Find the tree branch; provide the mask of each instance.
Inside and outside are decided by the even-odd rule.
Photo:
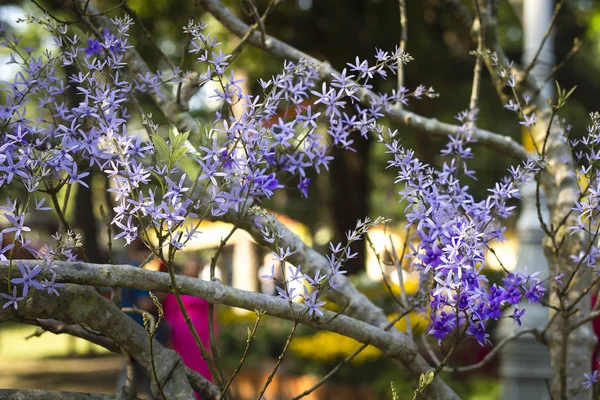
[[[442,370],[449,372],[466,372],[474,370],[480,368],[485,365],[493,359],[500,351],[506,345],[512,341],[524,335],[529,334],[533,334],[537,338],[539,335],[539,330],[536,328],[527,328],[514,331],[511,335],[507,336],[501,340],[498,344],[494,346],[488,354],[480,361],[474,364],[465,366],[447,366]]]
[[[111,399],[115,400],[119,398],[118,395],[112,394],[85,393],[67,392],[63,392],[47,390],[30,390],[10,389],[8,390],[0,390],[0,400],[77,400],[107,400]]]
[[[200,125],[190,114],[181,108],[172,92],[161,86],[160,94],[150,94],[153,100],[164,116],[182,132],[188,131],[196,135],[201,133]],[[145,61],[137,51],[132,48],[126,52],[123,60],[127,65],[128,70],[135,75],[139,74],[144,75],[148,74],[155,75],[150,69]],[[94,5],[88,4],[88,11],[97,16],[89,17],[89,21],[99,30],[106,28],[114,33],[115,27],[106,16],[102,15]],[[63,6],[67,9],[73,4],[79,10],[83,10],[86,4],[86,0],[63,0]]]
[[[35,335],[37,336],[46,331],[56,334],[67,334],[78,337],[103,347],[112,352],[119,353],[122,351],[114,341],[98,332],[92,332],[80,325],[69,325],[53,319],[35,319],[31,320],[14,317],[13,322],[22,322],[39,326],[43,331],[36,331]],[[195,371],[185,366],[185,373],[188,380],[193,389],[209,398],[218,398],[218,393],[215,392],[216,388],[213,383]],[[10,315],[4,319],[8,320]]]
[[[274,230],[280,234],[279,245],[295,252],[287,260],[295,265],[302,265],[303,269],[310,274],[314,274],[319,270],[322,275],[330,272],[328,259],[306,244],[296,235],[292,232],[273,215],[267,215],[268,221],[261,216],[250,216],[240,219],[236,216],[226,215],[220,219],[228,222],[237,224],[242,229],[246,230],[254,239],[258,243],[273,250],[273,244],[265,242],[259,226],[273,226]],[[343,313],[356,319],[377,327],[382,330],[390,323],[383,310],[371,302],[365,295],[358,291],[349,279],[342,275],[335,278],[339,288],[325,292],[326,298],[345,308]],[[418,353],[413,360],[397,358],[401,368],[411,380],[418,381],[421,374],[429,369],[429,363]],[[440,398],[455,398],[456,394],[444,383],[437,378],[430,387]],[[403,342],[409,343],[412,347],[416,348],[415,342],[404,333],[392,328],[389,332]],[[434,394],[430,395],[435,398]]]
[[[38,336],[45,331],[55,334],[68,334],[74,336],[76,336],[101,346],[112,352],[117,353],[121,352],[118,345],[114,341],[98,332],[94,332],[79,325],[69,325],[54,319],[36,319],[32,320],[20,321],[30,324],[36,325],[40,327],[34,335]]]
[[[332,74],[340,74],[326,62],[322,62],[280,40],[268,35],[263,45],[260,32],[254,32],[248,36],[248,42],[254,46],[267,51],[280,59],[297,60],[304,59],[314,64],[319,70],[322,77],[328,80],[333,78]],[[458,136],[458,126],[441,122],[434,118],[427,118],[403,109],[397,105],[385,111],[392,121],[420,131],[429,135],[439,137]],[[473,130],[473,140],[481,144],[517,159],[524,159],[528,156],[522,146],[509,137],[481,129]],[[240,37],[244,37],[251,28],[228,10],[219,0],[199,0],[203,7],[225,26],[231,32]],[[369,90],[361,89],[355,95],[365,104],[371,104],[373,100],[378,98],[377,94]]]
[[[216,281],[211,282],[182,276],[177,279],[181,293],[203,298],[212,303],[221,304],[252,310],[257,309],[265,310],[269,315],[290,320],[297,318],[300,323],[320,329],[328,330],[374,346],[382,350],[383,354],[395,360],[404,367],[409,378],[415,380],[428,369],[427,362],[419,355],[415,343],[399,332],[385,332],[385,324],[380,328],[344,315],[340,315],[324,310],[322,316],[309,317],[306,305],[294,303],[290,306],[286,301],[272,296],[235,289]],[[36,292],[20,304],[18,314],[25,318],[55,318],[71,324],[84,323],[117,342],[150,372],[147,341],[139,335],[145,334],[142,328],[119,310],[108,300],[89,289],[67,285],[59,297],[52,297]],[[108,265],[55,261],[52,266],[58,282],[107,287],[125,287],[164,292],[172,292],[168,274],[141,269],[128,265]],[[174,362],[174,353],[155,344],[156,358],[164,361],[158,364],[161,381],[167,375],[166,371]],[[432,399],[455,399],[459,398],[442,381],[436,380],[432,385]],[[0,274],[6,274],[9,266],[5,263],[0,263]],[[43,261],[20,260],[31,267]],[[164,383],[165,390],[173,388],[174,383],[170,380]],[[97,319],[98,314],[110,314],[107,318]],[[0,315],[0,320],[9,311],[2,311]],[[101,301],[105,303],[103,307],[96,303]]]
[[[18,310],[3,309],[0,313],[0,322],[8,320],[14,320],[15,316],[24,319],[52,319],[61,321],[68,325],[83,325],[101,333],[111,340],[136,360],[146,371],[150,377],[152,372],[149,345],[144,328],[117,308],[110,300],[103,297],[91,288],[73,285],[66,285],[61,291],[61,296],[52,296],[40,291],[32,291],[27,299],[19,303]],[[185,369],[180,357],[173,351],[165,348],[155,341],[153,345],[155,356],[162,361],[157,366],[157,375],[161,381],[162,386],[169,399],[177,399],[188,400],[194,396],[187,378]],[[216,398],[219,392],[217,388],[212,385],[213,391],[206,394],[208,398]],[[7,264],[1,264],[0,269],[1,274],[6,274],[8,268]],[[96,273],[112,274],[111,272],[97,268]],[[62,266],[61,270],[75,270],[76,266],[71,268]],[[213,397],[207,395],[212,393]]]

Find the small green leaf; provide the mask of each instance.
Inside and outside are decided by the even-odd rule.
[[[425,373],[420,375],[419,382],[419,388],[421,391],[425,389],[428,385],[430,385],[435,377],[435,374],[433,370],[430,370]]]
[[[163,138],[156,134],[152,135],[151,134],[151,139],[154,145],[159,157],[161,161],[168,161],[169,159],[170,151],[169,147],[167,143]]]
[[[425,377],[425,381],[426,385],[430,385],[433,381],[435,377],[435,374],[433,370],[430,370],[426,372]]]
[[[173,152],[171,159],[172,164],[176,164],[179,159],[187,154],[187,151],[188,149],[184,147],[184,148],[175,149]]]
[[[577,86],[575,86],[565,95],[564,100],[567,100],[573,93],[577,88]]]
[[[182,133],[178,134],[172,144],[174,149],[178,149],[184,147],[189,135],[189,131],[187,132]]]
[[[169,139],[169,141],[171,144],[175,143],[176,137],[175,133],[173,129],[169,129],[168,135]]]
[[[163,177],[159,175],[155,172],[154,171],[150,171],[151,175],[152,174],[159,184],[161,188],[162,193],[165,193],[165,189],[163,183]]]
[[[161,321],[164,317],[164,313],[162,305],[156,295],[155,296],[152,292],[148,292],[154,304],[157,309],[159,317],[157,323],[156,321],[156,326],[157,328]]]
[[[390,383],[392,394],[392,400],[399,400],[399,395],[398,397],[397,391],[395,385],[393,381],[390,382]]]

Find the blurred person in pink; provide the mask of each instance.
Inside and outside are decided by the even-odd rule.
[[[185,365],[191,369],[199,373],[212,382],[212,376],[208,364],[203,358],[200,350],[195,340],[193,335],[187,325],[176,298],[175,294],[168,294],[165,298],[163,302],[164,317],[169,326],[170,336],[172,347],[181,357]],[[181,295],[182,301],[187,312],[197,332],[204,347],[210,352],[209,318],[209,302],[201,298],[185,295]],[[184,264],[181,270],[182,275],[196,278],[199,276],[200,268],[199,264],[194,260],[188,260]],[[200,395],[196,392],[196,398],[201,399]]]

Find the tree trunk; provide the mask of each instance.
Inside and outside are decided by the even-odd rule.
[[[577,217],[577,213],[571,213],[564,224],[559,227],[561,221],[571,210],[579,197],[579,190],[576,176],[568,148],[565,144],[562,130],[556,119],[551,128],[546,151],[548,158],[547,172],[543,173],[541,179],[542,186],[547,195],[551,221],[545,221],[550,230],[558,226],[553,245],[551,238],[545,237],[544,246],[551,276],[564,273],[562,281],[565,286],[578,264],[570,258],[587,247],[587,238],[583,233],[571,235],[567,228],[575,224]],[[597,341],[590,322],[569,333],[569,325],[577,319],[588,314],[592,305],[588,295],[574,307],[575,313],[561,311],[548,332],[547,340],[550,351],[552,371],[552,397],[556,399],[592,399],[592,391],[584,388],[581,384],[584,378],[584,373],[591,373],[592,355]],[[550,304],[561,309],[568,307],[591,283],[591,274],[581,267],[562,298],[558,295],[562,289],[560,285],[550,282]],[[536,141],[541,150],[549,121],[549,111],[539,114]],[[565,240],[558,252],[553,251],[555,244],[560,244],[564,236]],[[550,309],[550,319],[557,311]]]

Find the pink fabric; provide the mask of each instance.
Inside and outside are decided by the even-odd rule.
[[[171,328],[170,335],[174,350],[180,355],[185,365],[191,369],[199,373],[206,378],[212,381],[212,377],[208,365],[204,360],[191,332],[189,330],[174,294],[168,294],[163,301],[163,307],[165,319]],[[209,312],[209,304],[206,300],[186,295],[182,295],[182,300],[186,310],[205,348],[210,351],[210,343],[208,318]]]

